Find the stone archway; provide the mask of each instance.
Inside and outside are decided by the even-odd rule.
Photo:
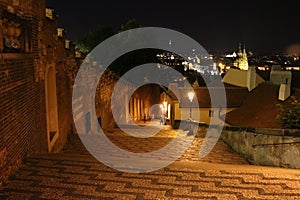
[[[126,115],[130,116],[132,121],[135,122],[141,120],[143,120],[145,114],[147,119],[152,118],[155,116],[160,116],[159,113],[159,109],[158,104],[160,104],[160,88],[161,86],[157,84],[147,84],[142,86],[135,90],[135,91],[129,99],[125,102],[128,106],[127,111],[128,109],[128,114]],[[153,113],[153,117],[152,116]]]
[[[48,66],[47,69],[45,79],[46,108],[47,129],[47,135],[48,151],[51,152],[52,148],[57,140],[59,135],[58,122],[57,99],[56,86],[56,71],[54,66]]]

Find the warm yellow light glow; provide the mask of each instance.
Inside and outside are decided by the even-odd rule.
[[[291,70],[295,70],[299,71],[300,69],[300,67],[287,67],[284,69],[290,71]]]
[[[57,28],[57,36],[62,37],[63,37],[63,33],[64,29],[62,28]]]
[[[195,94],[194,92],[189,92],[188,95],[189,100],[192,102],[193,99]]]
[[[167,111],[168,115],[168,119],[172,118],[171,117],[171,106],[172,105],[168,104],[168,108]]]
[[[167,106],[167,102],[165,100],[163,103],[164,108],[168,107]]]

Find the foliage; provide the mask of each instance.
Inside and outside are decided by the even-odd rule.
[[[102,25],[98,25],[93,29],[89,31],[89,32],[76,42],[76,48],[83,53],[87,54],[91,51],[100,43],[106,39],[114,35],[115,34],[114,29],[110,26]],[[141,27],[141,26],[134,17],[123,24],[121,26],[119,29],[119,32],[125,31],[127,30]]]
[[[100,43],[106,39],[114,35],[114,31],[112,27],[103,25],[98,25],[96,28],[90,31],[82,38],[76,42],[76,48],[80,49],[78,50],[86,54],[90,52],[93,49]]]
[[[278,117],[279,119],[279,121],[283,128],[300,129],[300,102],[295,96],[291,96],[291,103],[289,106],[285,106],[281,104],[278,104],[278,105],[280,112]]]
[[[143,27],[137,22],[138,21],[134,18],[130,19],[126,22],[127,23],[122,24],[120,28],[120,32],[129,30],[131,29]]]
[[[146,63],[157,62],[156,55],[158,51],[153,49],[141,49],[143,50],[138,50],[126,53],[126,54],[121,56],[114,61],[108,68],[119,75],[122,75],[132,68],[139,65]],[[76,42],[76,46],[78,50],[86,54],[93,50],[97,45],[106,39],[114,35],[114,30],[108,26],[98,25],[95,29],[90,31],[82,38]],[[132,18],[127,21],[118,28],[118,32],[121,32],[136,28],[142,27],[135,18]],[[130,37],[130,34],[127,36]]]

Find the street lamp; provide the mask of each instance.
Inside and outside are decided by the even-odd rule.
[[[188,97],[191,103],[190,106],[190,115],[189,120],[190,118],[189,123],[189,130],[188,135],[193,135],[193,130],[192,132],[191,126],[192,112],[192,105],[191,107],[192,103],[195,93],[193,92],[189,92],[188,95]]]

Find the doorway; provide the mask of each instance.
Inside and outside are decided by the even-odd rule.
[[[56,72],[54,67],[52,66],[51,66],[47,68],[46,75],[45,85],[46,99],[46,110],[47,130],[47,136],[48,150],[50,153],[59,135],[58,124],[58,117],[57,104],[56,83]]]

